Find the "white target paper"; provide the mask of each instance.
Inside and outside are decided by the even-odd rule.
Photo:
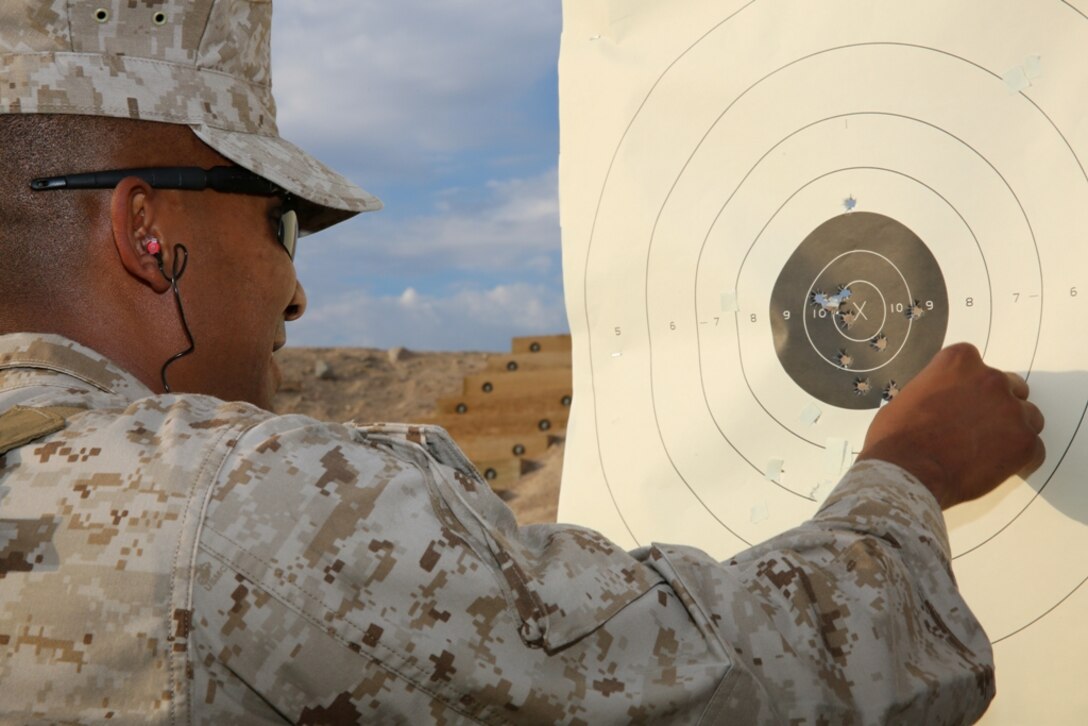
[[[567,304],[574,338],[575,402],[570,428],[559,517],[593,526],[629,547],[660,540],[697,545],[722,558],[808,519],[855,455],[872,416],[945,343],[967,340],[982,349],[987,363],[1024,374],[1047,417],[1048,462],[1028,481],[1012,480],[984,499],[948,512],[957,578],[996,647],[999,691],[986,723],[1081,723],[1088,712],[1088,525],[1088,441],[1082,428],[1088,403],[1088,172],[1088,0],[978,0],[857,3],[845,0],[572,0],[566,3],[561,69],[561,187]]]

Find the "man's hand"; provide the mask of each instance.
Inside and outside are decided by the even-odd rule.
[[[1038,407],[1027,401],[1028,385],[1021,377],[986,366],[976,348],[968,344],[957,344],[944,349],[876,416],[869,429],[859,459],[880,459],[897,465],[918,477],[937,499],[943,509],[982,496],[1016,473],[1028,473],[1041,465],[1046,453],[1039,435],[1045,422]]]

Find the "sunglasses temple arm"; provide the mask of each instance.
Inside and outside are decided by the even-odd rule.
[[[154,188],[169,189],[202,190],[208,187],[208,174],[202,169],[195,167],[179,167],[150,170],[146,169],[128,169],[67,175],[35,179],[31,183],[31,189],[35,191],[44,191],[64,189],[106,189],[113,188],[124,178],[134,176],[142,179]]]

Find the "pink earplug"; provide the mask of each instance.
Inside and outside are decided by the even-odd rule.
[[[156,238],[152,237],[147,240],[145,248],[148,253],[154,255],[158,255],[161,251],[161,243]]]

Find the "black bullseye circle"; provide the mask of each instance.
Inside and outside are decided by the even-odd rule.
[[[824,223],[806,237],[785,264],[771,292],[770,317],[777,358],[793,381],[809,394],[830,405],[848,409],[873,409],[895,396],[901,387],[923,368],[944,343],[948,320],[948,295],[943,274],[926,244],[908,228],[894,219],[875,213],[857,212],[840,215]]]

